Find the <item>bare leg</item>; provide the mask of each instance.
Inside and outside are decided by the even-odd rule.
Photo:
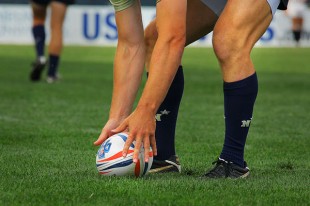
[[[241,0],[228,0],[224,10],[219,19],[214,29],[213,40],[214,49],[220,64],[225,82],[231,82],[243,79],[249,76],[255,72],[253,63],[252,62],[250,56],[251,51],[254,45],[267,29],[272,19],[272,14],[269,5],[266,1],[249,0],[245,1]]]
[[[301,17],[293,17],[292,20],[292,30],[294,37],[294,38],[295,41],[298,47],[299,43],[299,42],[301,38],[303,27],[303,18]]]
[[[180,172],[181,168],[178,166],[179,162],[175,150],[175,131],[179,107],[183,93],[184,83],[184,77],[182,68],[180,65],[177,72],[166,96],[159,108],[156,115],[156,121],[157,121],[155,134],[158,151],[157,155],[154,159],[151,172],[166,171],[171,171]],[[212,31],[218,17],[204,4],[199,0],[188,1],[187,8],[186,31],[186,46],[199,39],[211,31]],[[158,35],[156,25],[156,19],[148,25],[145,31],[145,43],[147,47],[146,51],[146,69],[148,70],[150,64],[150,60]],[[175,163],[175,164],[170,165],[164,160],[168,160]]]
[[[30,80],[35,82],[40,80],[42,71],[43,71],[46,64],[45,53],[45,25],[44,27],[46,16],[46,9],[47,11],[46,5],[42,5],[32,2],[31,4],[33,16],[33,19],[32,32],[34,40],[36,55],[36,59],[32,66],[32,69],[30,75]]]
[[[269,5],[266,0],[249,0],[245,1],[241,0],[228,0],[228,1],[215,27],[213,35],[213,46],[221,68],[224,82],[223,86],[224,94],[225,137],[224,145],[221,153],[220,158],[239,166],[241,171],[247,166],[244,162],[244,149],[247,136],[252,119],[254,105],[258,90],[258,82],[254,67],[250,55],[253,46],[266,30],[272,19],[272,13]],[[248,170],[244,169],[240,176],[244,176],[248,175]],[[220,159],[216,167],[226,162]],[[236,174],[230,174],[233,176]]]
[[[192,0],[187,2],[187,15],[186,42],[186,46],[201,38],[212,31],[216,22],[218,18],[208,7],[199,0]],[[146,70],[148,71],[151,55],[158,36],[156,25],[156,19],[149,24],[145,30],[146,55]]]
[[[51,24],[50,22],[51,28],[51,38],[49,46],[49,54],[58,55],[60,55],[62,49],[63,43],[63,30],[62,30],[66,12],[67,8],[68,7],[64,4],[59,2],[53,1],[52,1],[50,7],[51,5]]]
[[[35,45],[37,57],[38,61],[41,58],[42,61],[44,61],[44,57],[45,37],[45,30],[44,26],[46,17],[46,13],[47,7],[44,5],[37,4],[32,2],[31,4],[32,8],[33,16],[33,20],[32,31],[35,42]]]
[[[33,26],[42,25],[44,25],[46,17],[46,8],[47,10],[46,6],[38,4],[32,2],[31,4],[33,15]]]

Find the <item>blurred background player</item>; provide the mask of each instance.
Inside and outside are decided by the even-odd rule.
[[[287,12],[292,21],[292,31],[295,43],[296,43],[296,46],[299,46],[300,40],[302,36],[304,19],[305,13],[307,10],[307,3],[306,5],[307,0],[290,0],[288,5]]]
[[[30,74],[30,80],[35,82],[40,80],[42,72],[48,63],[47,79],[47,83],[51,83],[55,82],[58,78],[58,67],[61,53],[63,45],[63,34],[62,30],[65,17],[67,9],[67,6],[74,3],[74,0],[32,0],[31,4],[33,15],[33,21],[32,32],[34,39],[35,43],[36,59],[32,66],[32,70]],[[46,59],[44,49],[45,51],[45,40],[46,36],[45,29],[45,22],[47,11],[49,5],[51,10],[50,27],[51,36],[48,51],[48,60]]]

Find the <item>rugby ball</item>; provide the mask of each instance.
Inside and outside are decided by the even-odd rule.
[[[123,157],[122,153],[124,145],[128,137],[128,133],[119,133],[110,137],[104,142],[103,142],[98,151],[96,157],[96,164],[98,172],[102,175],[107,176],[130,176],[141,177],[147,174],[151,167],[153,160],[153,153],[150,147],[149,161],[147,162],[144,161],[144,149],[145,148],[141,147],[139,155],[139,159],[137,163],[133,163],[133,154],[135,146],[135,140],[131,145],[129,149],[126,157]]]

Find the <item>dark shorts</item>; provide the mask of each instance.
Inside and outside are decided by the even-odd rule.
[[[282,10],[286,10],[287,9],[288,1],[289,0],[281,0],[280,4],[278,8],[278,9]]]
[[[54,1],[62,3],[66,5],[70,5],[75,3],[75,0],[30,0],[33,2],[37,4],[43,5],[45,6],[49,4],[50,2]]]

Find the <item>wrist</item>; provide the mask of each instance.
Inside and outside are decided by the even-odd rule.
[[[140,103],[138,104],[136,109],[139,110],[143,110],[147,113],[152,113],[150,114],[155,115],[157,111],[157,107],[155,103]]]
[[[109,117],[109,119],[119,120],[123,120],[129,116],[129,114],[124,113],[120,113],[110,112]]]

